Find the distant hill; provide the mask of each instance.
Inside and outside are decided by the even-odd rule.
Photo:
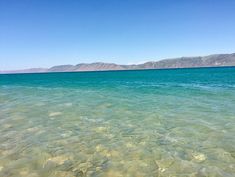
[[[115,64],[111,63],[106,63],[96,62],[98,63],[85,64],[87,63],[83,63],[73,66],[75,65],[63,65],[55,66],[51,68],[48,69],[49,72],[57,72],[74,71],[91,71],[108,70],[123,70],[124,68],[120,65]]]
[[[206,56],[190,57],[185,57],[170,59],[166,59],[158,61],[152,61],[141,64],[131,65],[120,65],[112,63],[105,63],[99,62],[87,64],[88,63],[83,63],[75,65],[62,65],[54,66],[50,68],[47,69],[43,68],[34,68],[22,70],[6,71],[1,71],[0,73],[29,73],[50,72],[69,72],[90,71],[97,71],[118,70],[125,70],[146,69],[154,69],[175,68],[184,68],[205,67],[214,67],[231,66],[235,66],[235,53],[231,54],[218,54]]]

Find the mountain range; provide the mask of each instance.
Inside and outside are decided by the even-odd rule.
[[[92,63],[82,63],[75,65],[62,65],[54,66],[50,68],[33,68],[21,70],[4,71],[0,71],[0,73],[33,73],[56,72],[68,72],[91,71],[97,71],[120,70],[132,70],[153,69],[176,68],[184,68],[207,67],[216,67],[231,66],[235,66],[235,53],[231,53],[233,54],[217,54],[205,56],[191,57],[185,57],[169,59],[165,59],[158,61],[151,61],[141,64],[121,65],[113,63],[104,63],[100,62]]]

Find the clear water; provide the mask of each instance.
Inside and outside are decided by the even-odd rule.
[[[235,176],[235,68],[222,68],[186,69],[108,72],[61,73],[0,75],[0,176],[7,177],[48,177],[96,176],[100,177],[135,177],[176,176]]]

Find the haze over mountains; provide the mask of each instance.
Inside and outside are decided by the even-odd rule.
[[[22,70],[4,71],[0,71],[0,73],[31,73],[54,72],[68,72],[91,71],[96,71],[119,70],[125,70],[148,69],[153,69],[176,68],[183,68],[206,67],[214,67],[231,66],[235,66],[235,53],[231,53],[233,54],[218,54],[205,56],[191,57],[185,57],[170,59],[166,59],[158,61],[152,61],[141,64],[125,65],[120,65],[113,63],[105,63],[99,62],[87,64],[88,63],[83,63],[75,65],[62,65],[54,66],[50,68],[33,68]]]

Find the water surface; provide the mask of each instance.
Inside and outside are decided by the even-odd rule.
[[[32,177],[63,177],[82,176],[101,177],[105,176],[120,177],[191,176],[235,176],[235,68],[229,67],[227,68],[213,68],[158,70],[106,72],[62,73],[34,74],[22,74],[0,75],[0,176],[7,177],[17,177],[21,176]]]

